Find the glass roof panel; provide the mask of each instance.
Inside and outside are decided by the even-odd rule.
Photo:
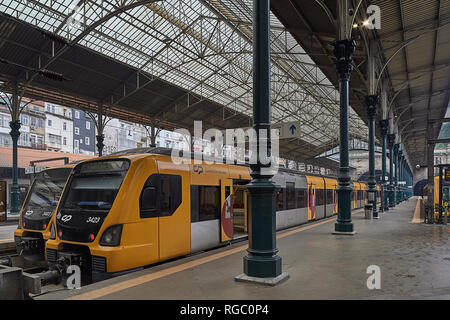
[[[116,1],[112,0],[93,1],[65,0],[34,0],[25,4],[22,0],[12,0],[0,4],[0,10],[72,41],[78,36],[83,35],[79,44],[177,85],[196,94],[252,117],[252,0],[166,0],[139,6],[114,16],[83,36],[84,31],[95,22],[123,6],[135,3],[139,0]],[[339,131],[339,95],[330,82],[276,17],[271,13],[271,60],[272,118],[274,122],[300,121],[304,134],[303,140],[316,146],[320,146],[335,141]],[[363,138],[367,136],[367,127],[351,108],[350,113],[350,134]]]

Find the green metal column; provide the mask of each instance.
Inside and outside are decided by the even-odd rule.
[[[12,176],[11,199],[11,208],[10,212],[13,214],[16,214],[20,212],[19,194],[18,177],[18,140],[20,136],[20,129],[21,125],[19,120],[15,121],[11,121],[9,124],[11,128],[10,134],[12,139],[13,149],[13,165]]]
[[[277,255],[276,240],[276,211],[275,194],[278,187],[271,180],[273,174],[269,174],[262,169],[271,166],[261,164],[259,149],[267,142],[267,154],[271,155],[270,134],[271,113],[270,98],[270,9],[269,0],[253,0],[253,7],[253,118],[254,122],[253,127],[257,133],[257,164],[250,164],[252,180],[247,186],[251,199],[251,211],[249,215],[249,247],[243,260],[244,264],[244,272],[246,276],[258,278],[274,278],[282,275],[282,259]],[[267,132],[266,139],[261,136],[263,131]]]
[[[389,210],[388,201],[388,194],[389,196],[388,189],[388,182],[386,179],[387,172],[386,169],[386,156],[387,138],[388,124],[388,120],[381,120],[380,123],[381,132],[382,136],[382,195],[383,203],[381,204],[383,208],[383,211],[387,211]]]
[[[398,150],[398,182],[404,181],[402,179],[402,160],[403,152],[402,150]],[[397,203],[401,203],[402,201],[402,194],[403,188],[401,184],[397,182],[398,186],[397,199]]]
[[[398,197],[398,166],[399,160],[398,162],[399,152],[399,144],[395,144],[394,147],[394,158],[395,168],[394,175],[395,173],[394,182],[395,187],[394,188],[395,192],[394,193],[394,200],[396,204],[399,204]]]
[[[369,130],[369,141],[368,145],[369,151],[369,165],[368,186],[367,190],[368,194],[368,198],[373,207],[373,218],[378,219],[377,202],[377,194],[375,172],[375,121],[377,112],[378,96],[376,95],[369,95],[365,97],[365,102],[367,109],[368,120]]]
[[[395,138],[395,134],[389,134],[388,136],[389,152],[390,163],[389,180],[389,206],[390,208],[395,207],[394,192],[395,189],[394,184],[394,177],[393,179],[394,173],[393,163],[394,159],[394,150]]]
[[[96,123],[98,134],[96,137],[97,141],[98,156],[100,157],[103,155],[104,143],[104,133],[103,135],[104,129],[104,125],[103,108],[103,104],[100,100],[97,105],[98,109],[97,110],[97,116]]]
[[[405,155],[402,155],[402,181],[406,182],[405,183],[403,186],[402,193],[402,203],[405,199],[405,196],[407,191],[407,187],[406,172],[406,160]]]
[[[355,233],[351,217],[351,202],[350,198],[353,188],[349,172],[349,136],[348,119],[349,97],[349,82],[351,71],[353,70],[352,61],[353,54],[356,46],[355,41],[350,39],[339,40],[334,43],[334,54],[336,57],[336,67],[339,79],[340,103],[340,165],[338,179],[338,216],[334,234],[347,234],[352,235]]]

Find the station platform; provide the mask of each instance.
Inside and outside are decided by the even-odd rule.
[[[283,265],[283,271],[289,273],[289,279],[273,287],[252,283],[235,282],[234,278],[243,273],[243,260],[248,246],[247,241],[151,267],[134,273],[121,276],[74,290],[55,291],[35,297],[35,299],[57,299],[80,300],[103,299],[139,300],[143,299],[186,300],[196,299],[201,300],[263,300],[334,299],[450,299],[450,248],[449,227],[440,225],[429,225],[413,222],[414,213],[418,199],[412,198],[385,213],[380,213],[380,220],[365,220],[361,209],[353,215],[356,236],[333,235],[335,217],[287,230],[278,234],[277,244]],[[366,273],[369,265],[379,266],[381,273],[381,289],[368,290],[367,281],[371,274]]]

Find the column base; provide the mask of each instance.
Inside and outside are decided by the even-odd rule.
[[[333,233],[334,234],[346,234],[351,235],[355,234],[353,223],[344,223],[337,221],[339,222],[335,223],[335,229]]]
[[[334,235],[355,235],[356,233],[355,231],[347,232],[335,231],[331,233]]]
[[[281,275],[282,266],[281,263],[281,259],[278,255],[270,256],[262,256],[248,255],[243,258],[244,266],[244,274],[249,277],[262,278],[275,278]]]
[[[235,277],[235,281],[240,282],[257,283],[270,286],[274,286],[283,282],[289,278],[289,277],[288,273],[284,272],[279,275],[275,277],[262,278],[249,276],[244,273],[240,275]]]

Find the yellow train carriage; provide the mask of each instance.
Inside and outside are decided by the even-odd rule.
[[[27,259],[31,259],[37,261],[44,260],[45,246],[45,242],[49,239],[50,233],[50,220],[54,213],[67,180],[75,164],[70,164],[46,169],[37,174],[30,187],[24,201],[20,212],[18,228],[14,232],[14,236],[17,252]]]
[[[337,179],[329,178],[325,177],[324,180],[325,180],[326,196],[326,203],[327,201],[326,210],[326,216],[329,216],[334,215],[338,213],[338,202],[337,189],[338,183]]]
[[[316,176],[312,176],[306,175],[307,183],[307,193],[308,215],[308,220],[320,219],[325,217],[324,198],[324,194],[325,182],[323,177]]]
[[[233,192],[233,180],[250,180],[249,168],[222,164],[174,164],[169,156],[149,154],[129,154],[104,157],[98,160],[87,161],[77,166],[68,183],[69,192],[64,193],[52,223],[56,231],[47,242],[47,258],[50,263],[56,263],[56,259],[62,257],[70,264],[72,259],[84,260],[85,271],[95,273],[112,273],[136,268],[165,260],[216,245],[233,238],[233,223],[230,205]]]
[[[450,208],[449,206],[450,202],[449,192],[450,188],[450,183],[444,180],[443,181],[442,180],[443,184],[442,204],[443,208],[442,212],[442,216],[444,216],[445,212],[447,212],[447,216],[450,217],[450,210],[446,210],[446,208]],[[439,217],[439,189],[440,191],[439,184],[439,176],[435,176],[434,179],[433,205],[434,211],[434,216],[436,222]],[[428,189],[424,192],[428,191]]]
[[[245,185],[250,181],[249,166],[197,163],[193,160],[185,159],[185,163],[175,163],[167,151],[150,149],[132,151],[85,161],[74,168],[54,215],[50,223],[50,237],[46,244],[47,259],[51,267],[59,263],[60,270],[71,264],[80,265],[83,274],[89,274],[93,281],[173,258],[216,247],[238,237],[245,236],[248,228],[248,214],[251,210],[251,205]],[[272,178],[279,188],[276,198],[276,231],[332,215],[337,213],[337,180],[329,177],[306,175],[287,169],[282,169]]]

